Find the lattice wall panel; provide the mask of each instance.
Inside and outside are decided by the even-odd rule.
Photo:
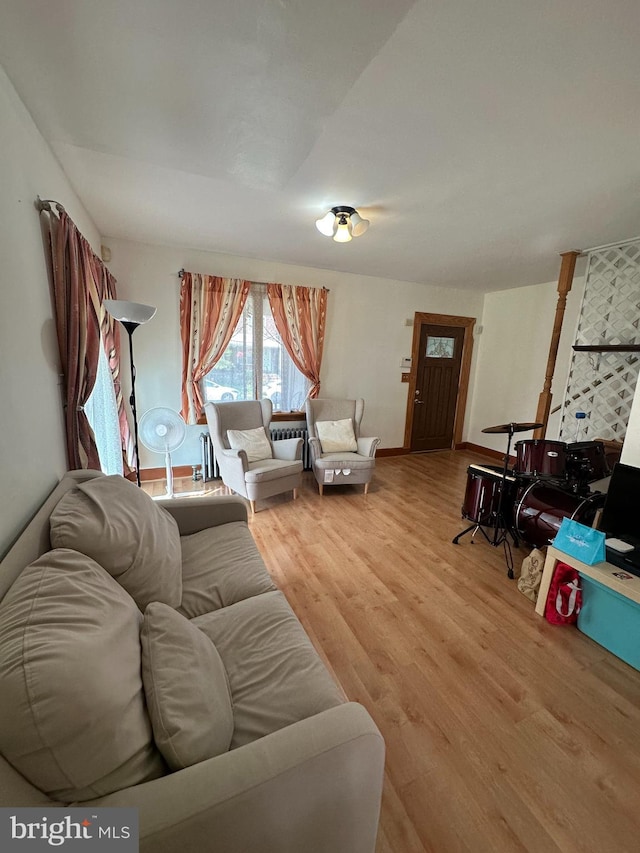
[[[580,440],[599,438],[623,441],[640,370],[639,353],[595,353],[573,352],[564,402],[559,437],[566,442],[577,439],[577,425],[576,412],[586,412],[587,418],[580,421]],[[585,288],[575,343],[586,345],[640,343],[640,239],[615,246],[593,251],[588,258]]]

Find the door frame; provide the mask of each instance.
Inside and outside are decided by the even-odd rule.
[[[411,452],[411,440],[414,412],[414,402],[417,380],[417,367],[419,355],[421,328],[423,324],[434,325],[464,327],[463,349],[459,380],[453,433],[452,448],[456,448],[462,441],[462,433],[465,415],[473,347],[473,330],[477,318],[421,312],[415,312],[414,317],[411,365],[407,403],[404,442],[404,450]]]

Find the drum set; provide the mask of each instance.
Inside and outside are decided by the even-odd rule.
[[[483,429],[484,433],[503,433],[508,435],[508,444],[503,466],[471,464],[468,468],[462,514],[471,524],[453,539],[453,544],[458,544],[461,537],[470,532],[472,544],[478,531],[495,547],[503,544],[509,577],[514,578],[513,563],[508,536],[517,548],[521,541],[530,547],[543,548],[554,539],[565,516],[591,527],[599,510],[604,506],[605,494],[592,490],[591,484],[610,475],[603,442],[587,441],[568,443],[543,439],[520,440],[515,443],[515,465],[509,469],[511,442],[514,434],[538,428],[542,424],[513,422]]]

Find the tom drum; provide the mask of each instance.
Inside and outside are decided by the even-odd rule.
[[[605,478],[611,473],[606,457],[604,445],[601,441],[586,441],[582,442],[575,442],[568,445],[567,469],[569,478],[576,481],[586,483]]]
[[[598,492],[585,497],[563,490],[554,484],[542,481],[537,481],[530,484],[519,497],[515,509],[515,527],[520,538],[529,546],[541,548],[549,544],[555,538],[564,517],[573,519],[584,525],[591,526],[598,510],[603,507],[606,496]]]
[[[467,481],[462,512],[462,516],[474,523],[483,525],[492,526],[495,522],[500,504],[500,496],[502,491],[502,511],[504,519],[511,525],[513,517],[513,508],[515,500],[516,486],[516,479],[509,475],[504,478],[502,468],[491,466],[470,465],[467,470]]]
[[[529,439],[515,442],[516,460],[514,471],[518,476],[526,478],[565,480],[567,473],[568,445],[564,442],[541,439]]]

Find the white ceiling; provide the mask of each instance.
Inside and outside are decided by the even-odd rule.
[[[103,236],[183,246],[342,271],[486,291],[553,280],[559,272],[558,253],[635,237],[640,233],[640,2],[633,0],[320,0],[0,0],[0,61]],[[317,232],[313,221],[335,204],[352,205],[372,221],[368,233],[348,244],[337,244]]]

